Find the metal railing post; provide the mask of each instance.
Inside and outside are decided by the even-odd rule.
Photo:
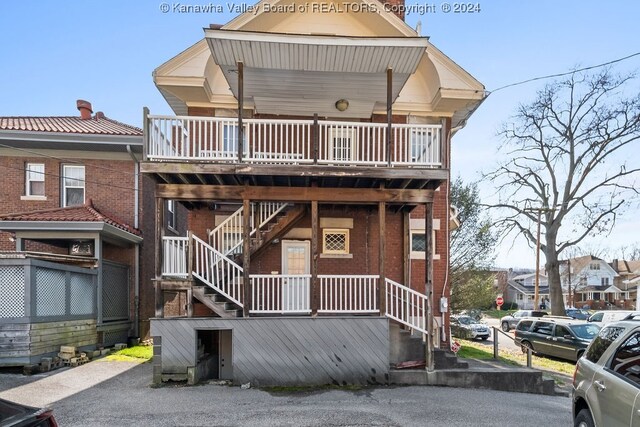
[[[532,349],[529,347],[527,347],[527,367],[531,368],[532,366]]]
[[[493,358],[498,360],[499,356],[499,348],[498,337],[499,335],[498,328],[494,326],[492,327],[493,331]]]

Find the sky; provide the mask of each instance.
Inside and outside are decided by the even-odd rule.
[[[0,2],[0,36],[4,49],[0,65],[0,116],[77,115],[75,99],[86,99],[92,103],[95,111],[102,111],[109,117],[141,127],[143,106],[148,106],[153,114],[173,114],[153,84],[151,74],[154,69],[203,37],[203,28],[212,23],[225,23],[236,15],[229,12],[229,5],[251,5],[253,1],[229,0],[168,2],[169,12],[164,13],[164,1],[147,0],[129,1],[13,1]],[[431,42],[485,85],[488,91],[519,81],[606,62],[640,51],[640,35],[636,18],[640,15],[640,2],[633,0],[607,2],[586,0],[496,0],[473,2],[473,13],[443,13],[445,7],[463,3],[406,0],[408,5],[426,6],[427,14],[410,13],[405,20],[413,27],[420,21],[422,35],[430,37]],[[547,81],[538,81],[492,93],[470,119],[466,127],[454,135],[452,152],[452,176],[459,175],[466,181],[479,179],[481,172],[495,165],[499,140],[496,135],[501,124],[508,121],[519,104],[531,101]],[[611,234],[587,241],[584,246],[613,249],[640,242],[640,209],[636,203],[618,222]],[[500,245],[496,255],[496,267],[534,267],[535,253],[522,238],[508,238]],[[178,3],[185,5],[218,5],[224,13],[177,13],[173,8]],[[614,72],[640,71],[640,55],[615,65]],[[483,198],[490,199],[494,191],[490,183],[481,183]],[[628,161],[640,163],[640,150],[636,150]]]

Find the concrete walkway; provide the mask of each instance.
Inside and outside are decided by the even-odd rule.
[[[0,398],[35,407],[47,407],[58,401],[84,391],[121,374],[137,366],[143,362],[108,361],[101,359],[76,367],[52,371],[48,373],[26,378],[34,380],[24,385],[25,377],[20,374],[21,379],[16,376],[14,381],[23,385],[18,385],[0,392]],[[0,374],[0,380],[4,383],[2,388],[11,387],[12,374]]]

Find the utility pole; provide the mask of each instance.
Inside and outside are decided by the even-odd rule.
[[[538,309],[539,305],[539,282],[540,260],[540,248],[541,226],[541,216],[542,208],[538,208],[537,228],[536,249],[536,271],[535,280],[534,301],[534,305],[533,309]]]
[[[569,307],[574,307],[573,303],[571,283],[571,268],[570,257],[567,261],[568,270],[568,296],[569,302],[568,300]]]

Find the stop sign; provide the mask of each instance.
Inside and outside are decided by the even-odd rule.
[[[496,305],[499,306],[503,305],[504,301],[504,300],[502,296],[498,296],[496,299]]]

